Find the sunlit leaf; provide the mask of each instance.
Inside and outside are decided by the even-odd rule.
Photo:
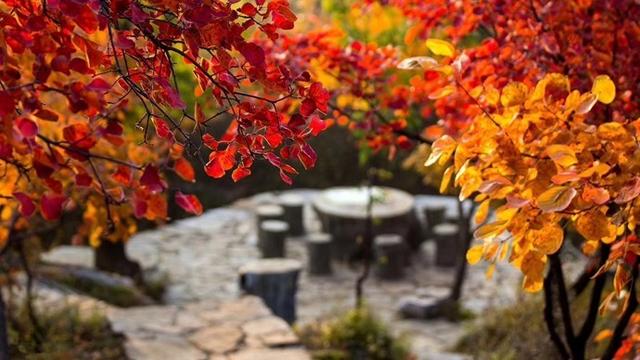
[[[610,104],[615,99],[616,93],[616,89],[615,85],[611,79],[606,75],[600,75],[595,78],[593,83],[591,92],[595,95],[600,102],[606,104]]]
[[[448,57],[453,57],[455,53],[455,47],[450,43],[444,40],[431,38],[426,41],[426,45],[429,50],[436,55]]]
[[[536,201],[539,208],[545,212],[556,212],[561,211],[567,208],[577,193],[575,189],[569,187],[563,186],[556,186],[549,189],[537,197]]]

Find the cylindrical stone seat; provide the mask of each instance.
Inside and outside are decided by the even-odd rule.
[[[255,210],[256,218],[256,225],[258,242],[257,244],[259,248],[262,248],[261,239],[263,237],[261,233],[261,225],[263,221],[270,220],[283,220],[284,216],[284,209],[280,206],[276,204],[263,204],[257,206]]]
[[[262,259],[247,264],[239,269],[239,283],[241,290],[249,294],[259,296],[275,315],[290,323],[294,322],[296,318],[296,299],[297,285],[301,264],[299,261],[291,259],[275,258],[270,259]]]
[[[315,233],[307,235],[308,263],[308,269],[310,274],[315,275],[328,275],[332,273],[331,260],[331,243],[332,239],[330,234],[324,233]]]
[[[279,220],[265,220],[260,224],[259,239],[260,248],[263,258],[283,258],[286,254],[286,238],[289,230],[289,226],[286,222]]]
[[[406,252],[406,248],[404,240],[402,236],[395,234],[382,234],[374,237],[374,243],[376,258],[376,275],[382,279],[398,279],[404,277],[404,271]]]
[[[433,229],[433,235],[436,242],[436,255],[435,262],[436,266],[447,267],[451,267],[455,266],[459,256],[458,252],[460,251],[459,240],[459,229],[458,225],[451,223],[443,223],[435,226]]]
[[[438,225],[444,222],[445,219],[446,209],[444,206],[428,206],[423,209],[426,222],[426,227],[425,236],[429,237],[433,236],[433,228]]]
[[[301,196],[296,194],[285,194],[280,196],[278,203],[284,209],[283,220],[287,222],[289,226],[289,234],[292,236],[302,236],[305,232],[303,219],[305,199]]]

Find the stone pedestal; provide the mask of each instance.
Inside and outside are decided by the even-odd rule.
[[[424,214],[426,223],[425,232],[425,237],[433,237],[433,228],[438,225],[444,222],[445,219],[446,209],[444,206],[428,206],[423,209]]]
[[[289,234],[292,236],[300,236],[304,234],[305,230],[303,220],[304,206],[305,202],[302,196],[294,194],[285,194],[279,197],[279,205],[284,209],[283,220],[289,224]]]
[[[296,317],[296,300],[297,284],[301,268],[301,264],[298,260],[275,258],[273,259],[263,259],[252,262],[242,267],[239,271],[240,280],[239,278],[240,287],[244,292],[260,297],[275,315],[290,323],[294,322]]]
[[[331,235],[324,233],[315,233],[307,235],[308,265],[309,273],[313,275],[328,275],[332,273],[331,262]]]
[[[433,229],[434,238],[436,242],[436,253],[435,262],[436,266],[447,267],[451,267],[455,266],[460,254],[457,252],[461,251],[459,235],[459,229],[458,225],[451,223],[444,223],[435,226]]]
[[[289,226],[286,222],[278,220],[265,220],[260,224],[259,239],[260,248],[263,258],[283,258],[286,254],[286,238],[289,230]]]
[[[402,236],[394,234],[384,234],[375,236],[374,243],[376,258],[376,275],[382,279],[398,279],[404,277],[404,268],[406,261],[406,246],[402,237]]]

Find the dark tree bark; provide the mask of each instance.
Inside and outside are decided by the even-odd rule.
[[[142,271],[140,265],[136,262],[129,259],[126,254],[125,243],[120,241],[116,242],[105,240],[103,240],[95,250],[95,265],[97,269],[130,277],[137,282],[142,282]]]
[[[7,322],[7,312],[3,294],[1,287],[0,289],[0,360],[9,360],[9,351]]]
[[[459,242],[461,245],[454,280],[448,300],[457,303],[460,299],[462,295],[462,290],[466,273],[467,267],[466,254],[472,241],[473,236],[470,231],[470,222],[474,207],[472,206],[466,215],[461,201],[458,201],[459,223]]]

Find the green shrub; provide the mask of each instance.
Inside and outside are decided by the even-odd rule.
[[[56,360],[90,360],[113,360],[126,359],[121,337],[113,333],[106,318],[97,314],[81,316],[77,309],[69,306],[46,313],[41,311],[36,314],[41,333],[37,334],[33,325],[29,320],[25,305],[17,309],[10,311],[9,332],[9,344],[11,359]],[[35,340],[37,336],[40,340],[40,347]]]
[[[386,326],[366,309],[362,309],[349,311],[339,318],[331,321],[319,322],[302,328],[298,332],[302,341],[312,352],[314,360],[357,360],[361,359],[374,360],[403,360],[411,358],[407,343],[402,339],[394,338]]]

